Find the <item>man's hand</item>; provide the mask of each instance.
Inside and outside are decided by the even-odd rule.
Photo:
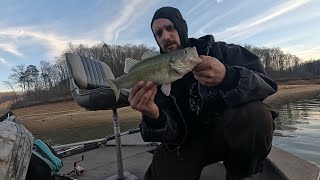
[[[155,85],[151,82],[140,81],[133,87],[131,92],[128,98],[128,100],[130,103],[131,108],[132,108],[141,112],[142,114],[147,116],[152,119],[157,119],[159,116],[159,110],[158,106],[154,103],[154,98],[156,94],[157,90],[157,85]]]
[[[193,72],[195,79],[199,81],[202,84],[206,86],[216,86],[220,84],[223,81],[226,74],[226,69],[224,65],[217,59],[213,57],[201,55],[202,56],[198,56],[203,60],[203,62],[194,67]]]

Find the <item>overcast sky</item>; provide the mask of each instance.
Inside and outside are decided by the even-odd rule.
[[[217,41],[224,41],[228,43],[242,44],[249,44],[260,47],[279,47],[286,53],[294,54],[305,60],[320,59],[320,0],[314,0],[201,0],[197,1],[189,0],[178,1],[172,0],[117,0],[112,1],[102,0],[91,1],[67,0],[0,0],[0,91],[8,90],[1,82],[7,80],[12,66],[23,64],[27,66],[31,64],[38,66],[41,60],[51,61],[55,56],[59,56],[66,47],[68,42],[75,44],[81,43],[91,45],[102,42],[109,44],[144,44],[157,47],[150,29],[150,22],[154,12],[162,6],[172,6],[178,8],[188,23],[190,37],[197,37],[208,34],[214,35]]]

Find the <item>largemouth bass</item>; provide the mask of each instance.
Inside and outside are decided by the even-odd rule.
[[[161,89],[164,94],[168,96],[170,95],[171,87],[171,83],[181,78],[186,74],[191,71],[198,64],[202,62],[202,59],[199,58],[197,51],[195,47],[190,47],[183,49],[179,50],[165,54],[153,53],[147,53],[143,55],[142,60],[137,60],[129,58],[126,58],[124,72],[127,73],[113,80],[111,79],[106,80],[107,85],[111,87],[115,91],[116,101],[118,101],[121,88],[130,88],[134,86],[137,82],[142,81],[151,81],[156,84],[162,85]]]

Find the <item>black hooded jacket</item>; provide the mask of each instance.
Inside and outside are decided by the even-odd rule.
[[[140,126],[142,136],[145,141],[162,142],[176,145],[180,145],[184,143],[188,136],[196,136],[198,131],[206,126],[204,122],[214,121],[216,117],[214,114],[219,114],[225,109],[240,105],[255,100],[263,100],[277,91],[277,84],[269,78],[267,76],[259,58],[251,52],[240,46],[223,42],[215,42],[212,35],[208,35],[197,39],[189,38],[189,46],[196,47],[199,55],[208,55],[216,58],[224,64],[227,70],[225,78],[221,84],[215,87],[209,87],[201,85],[194,77],[191,72],[187,74],[182,78],[172,83],[171,92],[170,96],[165,96],[159,88],[155,98],[155,102],[158,106],[160,111],[160,117],[156,120],[143,116]]]

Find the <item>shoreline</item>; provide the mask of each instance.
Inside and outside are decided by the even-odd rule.
[[[19,109],[13,110],[13,113],[17,115],[24,126],[32,132],[32,133],[45,135],[47,133],[56,133],[64,131],[69,131],[75,129],[80,129],[86,127],[97,127],[107,123],[112,123],[112,110],[100,111],[87,111],[78,105],[72,100],[69,101],[40,105]],[[309,95],[320,94],[320,85],[316,84],[310,85],[279,85],[279,91],[265,100],[264,103],[273,106],[305,98]],[[123,107],[118,110],[120,123],[134,123],[139,124],[141,117],[141,113],[128,107]]]
[[[320,96],[320,85],[318,84],[310,84],[306,85],[279,85],[279,87],[278,92],[270,96],[266,99],[263,101],[267,104],[273,105],[276,104],[287,103],[293,101],[294,101],[305,98],[310,95],[317,94],[319,94]]]

